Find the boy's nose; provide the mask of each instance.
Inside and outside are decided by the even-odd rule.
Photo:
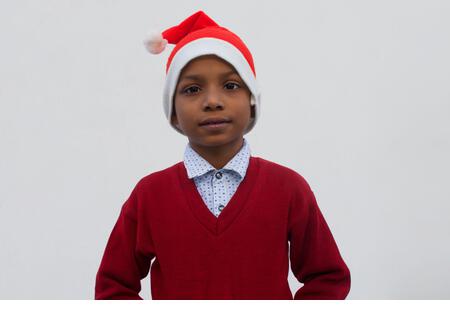
[[[219,107],[217,106],[223,107],[223,102],[219,92],[215,89],[209,89],[206,95],[205,96],[204,106],[205,108],[208,107],[214,108]]]

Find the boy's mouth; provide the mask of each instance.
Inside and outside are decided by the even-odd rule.
[[[231,121],[229,118],[225,117],[211,117],[206,119],[205,119],[200,122],[199,125],[199,126],[210,125],[226,123],[232,122]]]

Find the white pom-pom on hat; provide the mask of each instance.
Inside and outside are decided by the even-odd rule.
[[[169,40],[164,39],[161,33],[156,31],[151,31],[146,37],[143,42],[146,48],[150,53],[154,54],[158,54],[162,52],[166,48],[168,41]]]

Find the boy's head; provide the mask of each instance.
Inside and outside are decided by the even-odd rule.
[[[247,86],[233,66],[224,60],[214,55],[204,55],[191,60],[183,69],[180,74],[173,98],[173,109],[171,117],[171,124],[188,136],[190,141],[200,145],[209,146],[228,143],[242,137],[255,117],[255,107],[251,105],[251,93]],[[211,121],[227,121],[220,128],[213,128],[203,125]]]
[[[252,55],[244,43],[238,36],[227,29],[220,26],[203,12],[198,11],[179,24],[166,30],[161,34],[155,34],[145,40],[145,45],[150,52],[156,54],[162,52],[168,43],[176,44],[168,59],[166,67],[166,79],[163,97],[164,112],[171,126],[178,132],[187,136],[191,139],[200,139],[206,132],[210,132],[208,139],[213,139],[222,133],[234,136],[246,134],[253,128],[260,114],[260,95]],[[200,122],[212,117],[221,117],[228,118],[232,121],[221,128],[214,128],[199,126]],[[227,72],[226,76],[220,77]]]

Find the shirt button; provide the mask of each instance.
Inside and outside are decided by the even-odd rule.
[[[217,172],[215,175],[217,179],[221,179],[222,177],[222,173],[221,172]]]
[[[219,211],[222,211],[224,207],[225,206],[221,205],[218,207]]]

